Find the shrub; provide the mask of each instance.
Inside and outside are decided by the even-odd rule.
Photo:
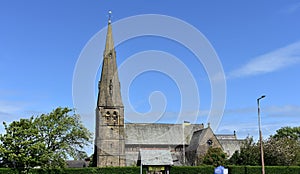
[[[105,167],[101,168],[93,167],[89,167],[87,168],[76,168],[54,169],[31,169],[29,173],[32,174],[74,174],[72,173],[81,174],[139,174],[141,168],[137,167]],[[175,174],[214,174],[214,166],[173,166],[170,173]],[[300,166],[266,166],[264,171],[268,174],[300,174]],[[229,172],[231,174],[261,174],[261,166],[228,166]],[[19,172],[13,169],[5,168],[0,168],[0,174],[16,174]],[[144,172],[145,174],[145,169]]]

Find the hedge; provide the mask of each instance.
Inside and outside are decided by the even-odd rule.
[[[171,174],[213,174],[214,172],[214,167],[210,166],[204,166],[186,167],[179,167],[175,166],[171,168]],[[266,166],[264,171],[268,174],[300,174],[300,166]],[[261,174],[261,167],[259,166],[227,166],[225,167],[229,169],[229,174]]]
[[[13,174],[16,173],[11,170],[12,169],[7,168],[0,168],[0,174]]]
[[[266,166],[265,169],[265,173],[270,174],[300,174],[300,166]],[[259,166],[229,166],[228,168],[230,174],[261,174],[261,167]]]
[[[213,174],[214,172],[214,167],[212,166],[173,166],[170,171],[170,174]]]
[[[140,174],[140,167],[105,167],[103,168],[76,168],[54,169],[34,169],[30,170],[30,174],[74,174],[72,173],[81,174],[136,174]],[[212,166],[172,166],[170,174],[214,174],[214,167]],[[300,166],[266,166],[264,171],[268,174],[300,174]],[[261,174],[261,166],[226,166],[229,170],[229,174]],[[0,168],[0,174],[17,174],[17,171],[7,168]],[[145,169],[144,172],[145,174]]]
[[[31,169],[29,173],[32,174],[75,174],[73,173],[80,174],[116,174],[114,173],[123,174],[137,174],[140,172],[140,168],[138,167],[107,167],[103,168],[75,168],[55,169]],[[6,168],[0,168],[0,174],[15,174],[19,173],[15,170]]]

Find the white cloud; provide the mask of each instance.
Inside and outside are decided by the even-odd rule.
[[[294,105],[285,105],[283,106],[272,106],[265,108],[266,113],[271,117],[277,116],[284,117],[299,117],[300,115],[300,106]]]
[[[257,57],[253,59],[249,62],[243,66],[237,69],[230,72],[228,78],[237,78],[256,75],[267,73],[270,73],[293,65],[297,63],[300,63],[300,42],[297,42],[271,52]]]
[[[16,118],[17,118],[16,113],[20,112],[23,108],[23,104],[17,102],[1,101],[0,102],[0,116],[1,120],[6,121],[10,121]]]
[[[283,7],[282,12],[284,13],[291,14],[295,12],[300,9],[300,2],[295,3],[288,5],[290,6]]]
[[[21,118],[21,117],[25,118],[29,117],[33,115],[32,113],[38,113],[33,111],[28,111],[24,109],[28,106],[28,103],[14,101],[10,101],[0,100],[0,115],[1,121],[10,122],[14,120],[17,120]]]
[[[12,113],[18,111],[22,108],[20,105],[20,104],[10,102],[4,101],[0,101],[0,112],[5,113]]]
[[[265,114],[266,114],[270,117],[275,116],[296,117],[295,116],[299,117],[300,115],[300,106],[296,105],[283,105],[281,106],[270,106],[262,108]],[[227,115],[233,115],[237,116],[249,114],[256,114],[257,110],[257,107],[249,107],[247,108],[229,109],[225,110],[224,114]]]
[[[257,112],[257,108],[253,107],[254,108],[243,108],[226,110],[222,121],[218,129],[217,133],[230,132],[234,131],[233,130],[237,131],[238,136],[242,138],[248,135],[253,136],[257,138],[258,133]],[[294,127],[299,125],[300,107],[299,105],[284,105],[280,106],[269,106],[260,109],[263,109],[262,122],[263,122],[262,129],[264,133],[264,137],[266,138],[270,135],[274,134],[276,131],[278,129],[285,126],[290,126]],[[238,119],[242,117],[244,119]]]
[[[259,137],[258,136],[258,123],[255,121],[247,123],[245,122],[237,124],[227,123],[228,124],[223,124],[219,127],[217,132],[216,133],[216,134],[221,133],[233,133],[235,130],[238,137],[238,138],[242,139],[248,137],[246,136],[251,136],[253,137],[255,141],[257,141]],[[270,135],[274,135],[278,129],[283,128],[281,127],[289,126],[293,127],[298,126],[297,124],[289,123],[269,122],[262,124],[263,139],[267,139]]]

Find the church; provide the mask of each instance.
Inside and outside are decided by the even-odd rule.
[[[98,95],[96,111],[95,146],[94,153],[97,167],[112,166],[131,166],[144,165],[148,163],[155,165],[197,165],[197,156],[205,154],[209,147],[220,147],[229,157],[237,150],[239,150],[242,140],[237,139],[236,133],[223,135],[215,135],[209,125],[184,123],[180,124],[137,123],[124,123],[124,106],[122,100],[118,70],[116,60],[116,53],[114,45],[111,21],[109,19],[108,23],[104,54],[103,55],[103,60],[101,76],[98,86]]]

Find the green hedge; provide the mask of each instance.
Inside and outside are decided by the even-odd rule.
[[[7,168],[0,168],[0,174],[14,174],[16,173],[11,170],[12,169]]]
[[[212,166],[173,166],[171,169],[170,174],[213,174],[214,172],[214,167]]]
[[[107,167],[103,168],[76,168],[54,169],[34,169],[30,170],[30,174],[74,174],[72,173],[81,174],[139,174],[141,168],[137,167]],[[214,174],[214,166],[197,166],[193,167],[189,166],[173,166],[170,173],[173,174]],[[266,166],[264,171],[268,174],[300,174],[300,166]],[[227,166],[230,174],[261,174],[261,166]],[[5,168],[0,168],[0,174],[17,174],[17,172],[11,169]]]
[[[300,166],[266,166],[265,169],[265,173],[270,174],[300,174]],[[261,167],[259,166],[229,166],[228,168],[230,174],[261,174]]]
[[[123,174],[137,174],[140,172],[140,168],[138,167],[105,167],[103,168],[66,168],[62,170],[55,170],[57,171],[52,170],[36,169],[32,170],[32,174],[75,174],[73,173],[80,174],[116,174],[114,173]]]
[[[246,168],[248,167],[242,166],[230,166],[228,167],[227,167],[229,171],[230,174],[248,174],[246,172]]]
[[[75,174],[73,173],[80,174],[116,174],[114,173],[121,174],[139,174],[140,170],[140,168],[138,167],[107,167],[103,168],[75,168],[55,169],[31,169],[29,173],[32,174]],[[18,172],[12,169],[5,168],[1,168],[0,170],[0,174],[17,174]]]

